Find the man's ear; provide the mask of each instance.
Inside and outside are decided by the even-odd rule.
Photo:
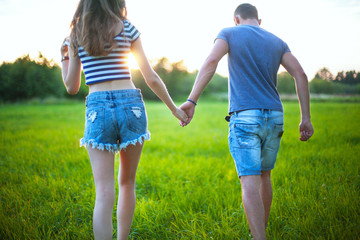
[[[236,15],[235,17],[234,15],[234,19],[235,25],[239,25],[240,23],[240,19],[239,15]]]
[[[259,25],[261,25],[262,20],[260,18],[258,21]]]

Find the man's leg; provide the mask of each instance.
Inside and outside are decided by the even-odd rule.
[[[266,229],[269,217],[270,210],[272,202],[273,194],[271,180],[271,171],[262,171],[261,180],[260,192],[263,204],[265,217],[264,220],[265,220],[264,225],[265,223],[265,229]]]
[[[266,239],[265,222],[265,214],[264,207],[261,194],[260,195],[261,183],[261,175],[250,175],[248,176],[241,176],[242,194],[242,199],[246,214],[248,223],[250,227],[251,232],[255,240],[262,240]]]

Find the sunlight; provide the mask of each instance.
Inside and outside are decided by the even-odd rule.
[[[128,62],[130,69],[139,69],[139,67],[133,54],[131,52],[128,57]]]

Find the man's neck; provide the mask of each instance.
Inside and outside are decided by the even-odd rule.
[[[259,26],[259,21],[256,19],[249,19],[243,20],[243,19],[241,20],[239,25],[248,25],[255,26]]]

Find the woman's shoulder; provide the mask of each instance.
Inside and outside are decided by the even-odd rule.
[[[124,33],[127,39],[131,41],[133,41],[137,39],[140,34],[139,30],[127,19],[123,19],[125,20],[122,20],[123,25],[123,29],[121,30],[120,34],[117,35],[117,37],[122,35],[124,30]]]
[[[130,20],[126,19],[124,20],[122,20],[124,27],[128,27],[133,26],[133,25]]]
[[[126,19],[127,20],[123,20],[123,24],[125,32],[130,32],[134,31],[134,29],[138,30],[137,29],[132,23],[132,22]]]

